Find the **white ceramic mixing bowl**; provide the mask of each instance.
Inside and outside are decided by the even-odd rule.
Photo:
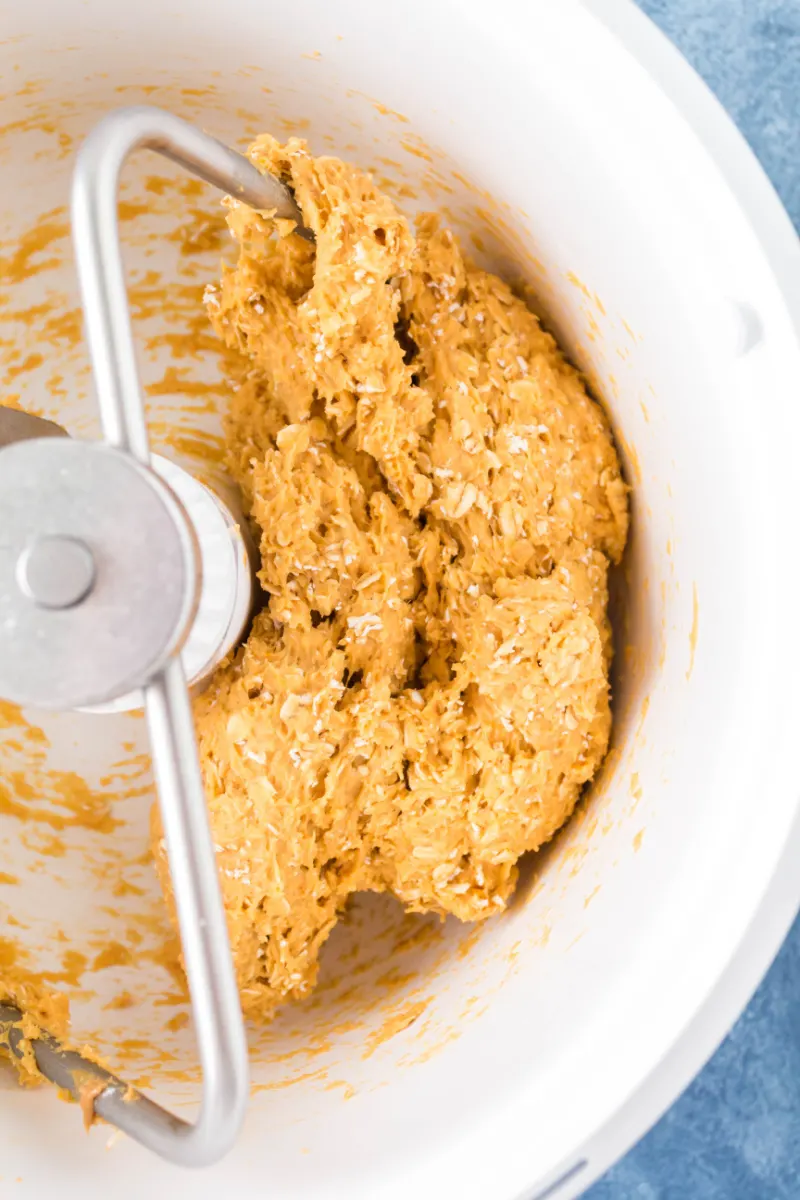
[[[626,0],[407,0],[407,4],[136,1],[132,6],[29,0],[4,14],[0,55],[0,395],[58,418],[77,434],[96,435],[66,220],[71,155],[78,140],[108,107],[145,100],[170,108],[239,145],[257,131],[302,132],[313,144],[370,166],[409,210],[442,205],[481,262],[531,285],[538,305],[609,406],[633,487],[634,531],[619,608],[615,746],[607,770],[577,820],[527,869],[511,912],[478,930],[405,916],[388,899],[361,902],[329,945],[319,996],[252,1035],[254,1099],[240,1145],[225,1162],[191,1179],[121,1139],[107,1151],[108,1129],[82,1135],[77,1113],[45,1088],[20,1094],[10,1075],[0,1077],[0,1173],[18,1197],[161,1196],[187,1185],[198,1199],[225,1195],[386,1200],[410,1196],[513,1200],[576,1195],[647,1128],[713,1050],[767,967],[798,905],[798,787],[795,773],[800,655],[789,617],[798,589],[797,399],[800,256],[788,219],[742,140],[683,62]],[[142,723],[131,716],[20,716],[0,706],[0,900],[13,917],[0,948],[71,994],[75,1032],[160,1099],[188,1114],[197,1096],[194,1050],[178,980],[165,968],[167,927],[146,851],[149,782]],[[202,326],[200,295],[219,259],[218,200],[144,155],[130,165],[122,214],[156,448],[210,480],[218,479],[219,367],[211,340],[194,350],[185,334]]]

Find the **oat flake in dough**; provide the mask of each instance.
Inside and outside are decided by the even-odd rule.
[[[606,752],[610,731],[607,572],[622,554],[627,530],[626,489],[605,416],[534,316],[501,280],[465,260],[455,237],[431,215],[419,219],[416,234],[368,176],[334,158],[314,158],[299,139],[282,146],[265,135],[249,150],[252,162],[291,181],[317,247],[233,201],[227,215],[240,257],[205,296],[212,325],[243,360],[226,423],[228,459],[260,538],[262,585],[270,599],[236,657],[219,671],[195,708],[204,778],[243,1005],[248,1015],[267,1015],[283,1000],[306,996],[314,983],[320,950],[351,894],[359,890],[392,891],[410,911],[448,913],[472,922],[502,910],[515,885],[517,858],[545,843],[568,817]]]

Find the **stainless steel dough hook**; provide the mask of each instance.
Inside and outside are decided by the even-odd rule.
[[[99,123],[80,148],[73,177],[72,228],[85,320],[105,443],[89,443],[51,435],[60,431],[8,416],[0,446],[0,696],[34,707],[67,709],[109,702],[135,687],[142,690],[203,1079],[202,1102],[195,1124],[184,1121],[46,1034],[30,1043],[41,1073],[77,1096],[93,1095],[94,1112],[164,1158],[185,1165],[205,1165],[219,1159],[231,1148],[243,1121],[249,1094],[247,1045],[207,816],[187,681],[179,655],[197,607],[200,561],[192,524],[176,494],[153,471],[120,248],[117,214],[119,175],[133,150],[152,149],[246,204],[296,221],[301,235],[310,237],[290,190],[276,179],[263,175],[244,157],[170,113],[145,106],[117,110]],[[23,1055],[19,1009],[0,1004],[0,1027],[13,1054]]]

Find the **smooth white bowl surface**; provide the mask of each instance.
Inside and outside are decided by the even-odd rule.
[[[79,137],[113,104],[160,103],[239,144],[259,130],[302,131],[312,144],[372,167],[409,210],[440,206],[485,264],[532,287],[538,305],[608,405],[633,485],[634,532],[619,604],[617,718],[613,756],[580,817],[526,873],[510,913],[478,930],[405,917],[387,900],[363,902],[329,945],[320,997],[253,1034],[254,1102],[240,1145],[224,1163],[191,1178],[192,1194],[387,1200],[410,1195],[531,1200],[563,1177],[558,1196],[575,1195],[650,1124],[713,1049],[765,969],[797,907],[798,799],[794,769],[800,648],[788,635],[787,612],[798,589],[796,464],[800,256],[787,218],[750,154],[700,82],[626,0],[410,1],[401,8],[349,0],[266,6],[256,0],[117,6],[29,1],[5,16],[0,53],[0,373],[0,391],[90,437],[99,431],[76,322],[77,294],[65,221],[71,153]],[[131,716],[29,716],[51,741],[47,756],[0,708],[0,783],[33,788],[37,815],[24,820],[0,803],[0,900],[23,926],[12,929],[26,968],[51,972],[71,996],[75,1031],[120,1070],[187,1115],[199,1091],[185,1003],[163,963],[167,924],[145,852],[149,785],[143,724]],[[210,190],[187,189],[176,172],[143,155],[126,175],[124,228],[156,448],[209,479],[217,473],[219,411],[225,400],[213,347],[195,355],[180,339],[200,313],[200,294],[220,255],[214,237],[192,242],[187,228],[219,208]],[[45,1089],[24,1093],[0,1076],[1,1177],[19,1196],[162,1193],[188,1183],[183,1173],[99,1128],[84,1138],[77,1113]],[[75,822],[73,771],[109,803],[118,828],[105,834]],[[125,989],[135,1002],[125,1009],[105,1007]],[[98,959],[111,940],[124,949]]]

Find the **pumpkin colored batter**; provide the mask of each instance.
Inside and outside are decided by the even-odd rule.
[[[543,845],[565,822],[605,755],[610,734],[607,574],[622,554],[628,526],[626,487],[605,416],[537,319],[500,279],[474,266],[435,215],[421,216],[415,231],[367,175],[335,158],[314,158],[299,139],[282,146],[265,135],[249,150],[252,162],[289,180],[317,244],[232,200],[228,216],[239,259],[205,295],[214,330],[242,356],[226,423],[228,461],[258,534],[265,603],[244,646],[218,672],[195,708],[202,766],[243,1005],[249,1015],[269,1015],[281,1001],[307,996],[315,981],[320,950],[353,891],[391,891],[409,909],[479,921],[503,909],[515,886],[519,856]],[[156,835],[156,856],[169,893],[163,850]]]

